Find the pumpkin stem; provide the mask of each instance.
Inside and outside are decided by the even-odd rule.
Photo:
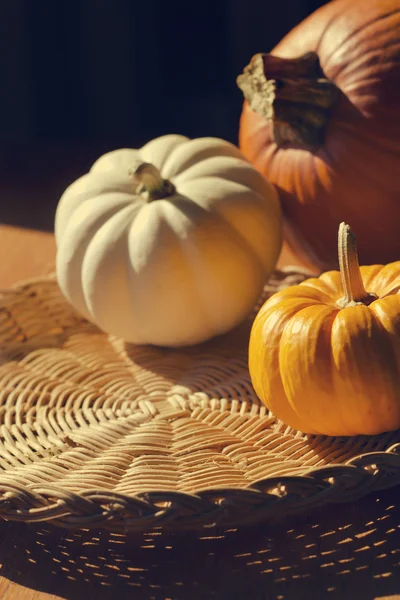
[[[294,144],[311,151],[316,151],[323,143],[330,110],[339,95],[339,88],[324,76],[316,52],[310,52],[296,59],[279,58],[270,54],[256,54],[237,80],[237,84],[252,109],[273,123],[273,138],[277,145]]]
[[[339,227],[338,242],[338,254],[340,271],[344,293],[344,297],[339,300],[338,304],[341,308],[362,304],[368,305],[375,300],[377,296],[366,291],[362,280],[357,251],[356,239],[354,234],[349,225],[342,222]]]
[[[165,198],[175,194],[176,190],[174,185],[168,179],[163,179],[159,170],[151,163],[142,162],[130,169],[129,173],[137,187],[136,188],[136,193],[145,195],[147,202]]]

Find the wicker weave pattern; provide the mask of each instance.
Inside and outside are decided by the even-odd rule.
[[[53,277],[24,283],[0,296],[0,515],[7,520],[48,521],[71,527],[101,526],[116,530],[138,530],[154,525],[188,527],[218,524],[231,525],[273,517],[328,502],[348,501],[379,488],[400,483],[400,432],[367,438],[328,438],[307,436],[286,427],[260,405],[249,380],[247,365],[247,345],[251,319],[230,334],[193,348],[178,350],[128,346],[121,340],[108,337],[80,318],[63,299]],[[264,294],[303,280],[306,273],[288,270],[275,274]]]

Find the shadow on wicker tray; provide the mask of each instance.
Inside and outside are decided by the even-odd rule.
[[[103,531],[68,531],[55,529],[49,526],[4,525],[0,549],[1,575],[22,585],[66,598],[134,598],[138,600],[180,600],[210,598],[299,600],[313,598],[351,599],[360,598],[367,600],[400,592],[400,552],[398,488],[370,495],[358,503],[329,507],[329,513],[318,510],[255,528],[221,529],[198,533],[168,533],[160,529],[139,535],[127,535]]]

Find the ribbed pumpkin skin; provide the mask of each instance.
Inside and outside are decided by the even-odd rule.
[[[400,428],[400,294],[396,291],[400,284],[400,261],[385,266],[377,265],[360,268],[366,290],[380,296],[368,306],[358,305],[339,309],[336,303],[344,295],[339,271],[332,271],[277,293],[264,304],[253,323],[249,347],[249,366],[252,383],[259,397],[274,414],[289,426],[307,433],[341,436],[382,433]]]
[[[305,262],[311,262],[324,270],[336,268],[336,233],[340,220],[350,223],[357,237],[361,264],[389,263],[400,259],[400,236],[398,232],[400,215],[400,0],[336,0],[322,7],[294,29],[273,49],[272,54],[284,58],[294,58],[311,51],[317,52],[324,75],[339,87],[342,93],[331,113],[323,146],[315,153],[299,148],[279,148],[271,139],[271,124],[244,104],[240,125],[239,145],[245,155],[278,189],[283,209],[287,242]]]
[[[216,138],[189,139],[179,135],[165,135],[150,141],[140,149],[123,148],[111,151],[100,157],[87,173],[71,184],[62,195],[57,208],[55,223],[57,247],[56,273],[60,290],[77,311],[104,331],[132,343],[174,347],[196,344],[227,332],[241,323],[252,311],[269,275],[275,267],[281,248],[281,213],[276,191],[244,157],[236,146]],[[132,179],[131,168],[138,164],[154,166],[162,181],[168,180],[173,187],[170,193],[150,200]]]

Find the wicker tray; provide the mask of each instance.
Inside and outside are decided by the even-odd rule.
[[[247,346],[251,320],[230,334],[193,348],[178,350],[131,346],[118,339],[108,337],[79,317],[63,299],[53,276],[19,285],[0,294],[0,516],[7,520],[48,521],[67,527],[102,527],[113,530],[143,530],[150,526],[187,527],[233,525],[269,519],[330,502],[347,502],[375,490],[400,483],[400,431],[374,437],[334,438],[307,436],[284,426],[259,403],[250,382],[247,367]],[[289,269],[275,273],[264,295],[303,280],[307,273]]]

